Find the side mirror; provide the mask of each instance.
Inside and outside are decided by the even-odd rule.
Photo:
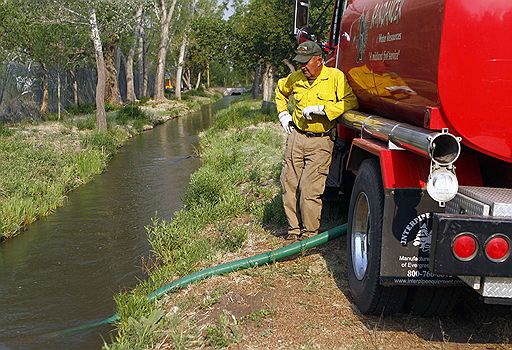
[[[296,37],[300,31],[307,27],[309,23],[309,0],[295,0],[294,24],[293,33]]]

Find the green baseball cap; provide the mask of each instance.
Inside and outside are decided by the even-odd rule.
[[[318,44],[312,41],[305,41],[298,46],[296,50],[296,56],[292,59],[295,61],[299,63],[307,63],[312,57],[317,56],[321,56],[322,54],[322,50]]]

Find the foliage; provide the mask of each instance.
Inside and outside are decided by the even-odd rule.
[[[0,123],[0,137],[8,137],[13,135],[13,131],[7,127],[2,123]]]
[[[124,125],[128,123],[128,120],[141,120],[149,122],[149,118],[145,112],[136,104],[129,104],[124,106],[120,109],[117,112],[116,120],[119,124]]]
[[[219,317],[218,323],[215,325],[208,325],[206,328],[206,336],[207,344],[213,347],[218,349],[225,348],[231,344],[236,342],[240,339],[240,335],[238,329],[238,325],[235,318],[233,316],[230,321],[230,317],[225,313],[222,313]]]
[[[312,27],[316,24],[316,28],[313,28],[315,34],[318,42],[327,42],[330,29],[331,14],[332,15],[334,6],[334,2],[326,2],[322,0],[310,0],[310,11],[309,15],[310,21],[309,26]]]
[[[139,106],[141,106],[145,104],[149,101],[150,101],[150,98],[148,97],[143,97],[141,98],[140,98],[138,102],[137,102]]]
[[[94,115],[89,115],[88,117],[82,118],[76,120],[76,127],[80,130],[94,130],[96,126],[96,119]]]
[[[142,343],[144,343],[146,338],[153,336],[153,332],[158,328],[158,323],[164,315],[163,311],[157,309],[152,311],[148,317],[141,316],[140,320],[137,320],[132,317],[128,318],[128,322],[133,329],[135,329],[138,338],[142,339]]]
[[[274,117],[261,112],[258,105],[251,103],[244,102],[235,104],[230,108],[221,112],[217,115],[215,124],[212,127],[212,132],[206,135],[205,139],[208,140],[210,135],[215,131],[224,130],[231,128],[240,128],[251,125],[255,123],[274,120]]]
[[[191,26],[190,43],[191,60],[193,64],[205,69],[209,63],[210,65],[214,62],[225,62],[229,59],[228,52],[225,48],[227,47],[230,41],[230,28],[228,22],[222,19],[222,14],[214,13],[206,13],[205,15],[196,17],[193,21]]]
[[[295,46],[291,34],[291,27],[293,12],[293,1],[271,0],[252,0],[245,4],[240,4],[236,10],[235,14],[229,19],[230,25],[233,31],[233,38],[232,43],[229,48],[233,60],[236,64],[246,68],[252,71],[258,63],[270,63],[275,67],[283,66],[282,60],[290,57]]]
[[[87,103],[83,104],[73,104],[66,107],[66,111],[70,114],[74,115],[85,114],[89,114],[94,113],[95,108],[95,104],[93,103]]]
[[[87,52],[85,43],[89,42],[87,32],[76,26],[72,26],[62,22],[50,20],[49,18],[54,17],[51,11],[51,2],[43,1],[11,0],[5,1],[0,10],[0,38],[3,48],[16,53],[21,60],[29,62],[33,60],[48,66],[55,65],[72,67],[93,57]]]
[[[116,104],[109,103],[105,103],[105,111],[108,112],[119,110],[122,107]]]
[[[84,148],[91,148],[96,149],[109,156],[115,153],[117,149],[121,146],[128,137],[125,131],[115,128],[117,129],[111,129],[105,132],[101,131],[93,131],[82,136],[81,143]]]
[[[12,139],[0,139],[0,187],[1,191],[0,212],[0,234],[7,238],[12,236],[39,217],[52,212],[57,206],[61,205],[66,192],[87,181],[94,175],[102,171],[105,165],[105,156],[98,152],[86,150],[82,153],[61,153],[49,145],[35,145],[30,143]]]
[[[195,96],[206,97],[210,96],[206,93],[204,88],[203,87],[199,87],[199,88],[194,90],[190,90],[184,93],[183,98],[185,98],[188,96]]]

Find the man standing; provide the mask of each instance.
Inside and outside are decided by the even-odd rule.
[[[322,51],[319,45],[309,40],[299,45],[293,60],[301,64],[301,69],[278,81],[276,89],[276,102],[280,121],[287,134],[286,150],[281,177],[284,209],[289,225],[287,239],[292,240],[307,238],[318,233],[322,206],[321,196],[324,190],[333,151],[333,142],[331,134],[336,125],[336,118],[346,111],[358,107],[357,100],[343,73],[339,69],[323,66]],[[288,110],[288,101],[292,94],[296,103],[292,117]]]

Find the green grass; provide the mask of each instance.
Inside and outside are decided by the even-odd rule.
[[[8,137],[13,135],[13,131],[9,128],[7,127],[2,123],[0,123],[0,137]]]
[[[41,137],[37,134],[42,131],[36,127],[37,122],[27,121],[8,127],[0,122],[0,240],[12,237],[38,218],[50,213],[63,203],[67,192],[88,181],[104,170],[110,157],[134,134],[140,132],[145,124],[155,124],[159,121],[153,121],[139,106],[147,101],[143,100],[135,104],[131,104],[123,107],[106,104],[108,130],[104,132],[96,131],[96,117],[94,113],[94,104],[85,104],[67,107],[65,120],[60,123],[49,124],[49,130],[53,127],[61,131]],[[232,194],[225,197],[225,206],[211,215],[223,215],[230,205],[241,200]],[[123,127],[130,123],[134,128]],[[15,131],[22,129],[22,135]],[[65,129],[58,125],[65,125]],[[53,114],[50,119],[55,119]],[[81,116],[71,117],[78,114]]]
[[[184,199],[184,208],[175,214],[171,222],[155,219],[147,229],[155,260],[150,277],[131,292],[123,293],[117,296],[116,300],[121,320],[115,342],[107,347],[111,349],[139,349],[154,346],[161,337],[161,330],[174,334],[173,329],[169,329],[172,317],[162,321],[158,330],[142,339],[129,319],[142,320],[160,307],[147,301],[146,295],[177,277],[189,274],[212,262],[219,254],[238,251],[247,240],[248,231],[256,228],[240,224],[240,218],[248,218],[252,225],[264,226],[266,207],[272,204],[276,197],[280,197],[278,182],[282,157],[284,150],[283,132],[273,123],[260,124],[272,118],[259,111],[259,102],[240,102],[217,114],[215,124],[200,137],[200,148],[202,166],[192,175]],[[207,326],[204,332],[195,335],[194,341],[215,348],[224,347],[237,340],[236,324],[224,316],[214,324]],[[194,326],[189,331],[194,333]]]
[[[95,115],[90,115],[84,118],[76,120],[76,127],[80,130],[94,130],[96,127],[96,119]]]
[[[69,148],[57,149],[50,143],[37,144],[17,139],[16,136],[0,138],[0,232],[2,238],[10,238],[38,218],[50,213],[57,207],[63,204],[66,193],[80,185],[87,182],[106,167],[107,160],[127,138],[127,134],[119,130],[103,133],[94,131],[84,135],[82,139],[82,147],[80,151]]]
[[[119,147],[121,147],[128,137],[126,132],[116,128],[117,129],[110,129],[105,132],[97,131],[93,131],[89,133],[84,134],[80,140],[83,147],[87,149],[96,149],[102,152],[107,156],[114,154]]]
[[[148,124],[152,123],[151,122],[149,116],[136,104],[129,104],[124,106],[120,109],[117,112],[116,120],[118,124],[122,125],[126,125],[129,121],[140,120],[144,121]]]
[[[67,107],[66,106],[66,111],[70,114],[75,115],[86,114],[90,114],[94,113],[95,109],[95,104],[93,103],[85,103],[87,104],[71,105]]]
[[[240,340],[240,335],[238,329],[238,325],[235,319],[224,313],[219,316],[219,319],[217,323],[208,325],[205,332],[206,344],[214,348],[219,349],[225,348],[231,344],[236,342]]]

